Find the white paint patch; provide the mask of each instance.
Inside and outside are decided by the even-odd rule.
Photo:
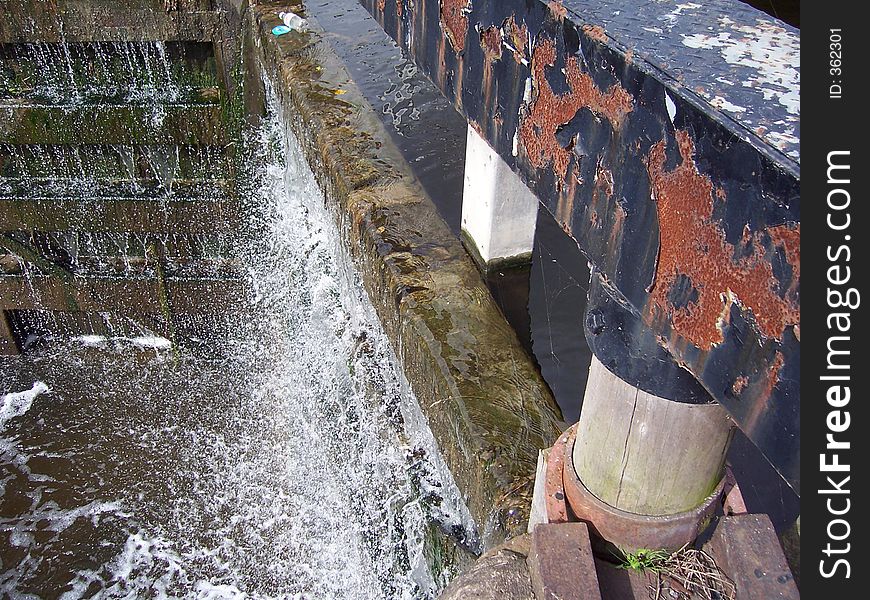
[[[665,101],[668,114],[672,124],[674,124],[677,108],[674,102],[666,90],[665,95]]]
[[[660,34],[664,33],[662,29],[658,27],[644,27],[643,30],[653,33]]]
[[[0,431],[4,427],[7,421],[13,418],[18,417],[26,413],[30,408],[34,399],[42,394],[51,390],[43,381],[36,381],[30,389],[18,392],[13,392],[5,394],[0,398]]]
[[[745,112],[747,108],[735,105],[728,101],[724,98],[720,96],[715,96],[711,101],[711,105],[719,110],[723,110],[728,112],[737,113]]]
[[[523,103],[527,105],[531,102],[532,90],[532,78],[528,77],[525,82],[523,97]]]
[[[676,8],[671,12],[661,17],[660,20],[665,21],[667,28],[672,28],[676,23],[679,16],[683,14],[683,11],[688,11],[701,8],[701,4],[691,3],[692,2],[684,4],[678,4]]]
[[[742,85],[760,90],[765,100],[777,100],[791,115],[800,116],[800,75],[798,68],[800,61],[800,38],[774,22],[758,20],[756,26],[738,25],[724,16],[719,22],[721,29],[716,35],[695,34],[683,36],[683,45],[698,49],[719,49],[722,57],[729,64],[752,69],[755,73]]]
[[[788,155],[794,158],[799,158],[799,152],[793,148],[799,145],[800,141],[798,137],[794,135],[794,128],[791,128],[783,132],[770,132],[765,136],[769,142]]]

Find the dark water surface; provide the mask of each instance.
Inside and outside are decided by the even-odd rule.
[[[214,353],[195,355],[154,334],[62,335],[33,341],[27,355],[0,358],[0,597],[141,597],[361,599],[433,597],[451,574],[447,558],[433,556],[433,540],[446,538],[440,531],[463,532],[473,544],[473,526],[350,262],[321,194],[275,102],[261,130],[254,134],[244,229],[252,235],[237,238],[233,252],[244,274],[247,303],[212,329],[226,333],[209,341]]]

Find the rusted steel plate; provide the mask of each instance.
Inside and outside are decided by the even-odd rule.
[[[718,0],[706,3],[646,2],[627,4],[613,0],[440,0],[363,0],[363,4],[499,154],[530,186],[607,282],[609,291],[722,404],[795,489],[799,490],[799,415],[800,237],[798,65],[799,37],[796,30],[736,1]]]
[[[531,548],[527,560],[532,586],[537,600],[602,600],[588,529],[585,523],[576,523],[542,524],[537,525],[531,534]]]
[[[626,551],[633,551],[643,548],[663,548],[676,550],[696,539],[702,527],[714,513],[720,501],[725,483],[724,477],[703,503],[694,509],[670,515],[654,516],[634,514],[609,505],[598,498],[580,480],[574,462],[573,453],[577,424],[568,429],[567,445],[563,470],[563,482],[569,506],[578,519],[586,523],[594,534]]]
[[[767,514],[742,514],[722,517],[705,549],[712,555],[718,566],[736,583],[736,600],[769,599],[798,600],[800,595],[775,530]]]
[[[569,521],[566,499],[562,475],[566,452],[568,448],[568,439],[570,434],[567,430],[561,435],[552,448],[547,461],[545,476],[545,491],[546,515],[548,523],[564,523]]]

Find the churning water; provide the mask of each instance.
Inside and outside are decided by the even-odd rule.
[[[256,136],[245,212],[248,222],[234,252],[245,273],[249,306],[223,323],[220,358],[196,357],[149,333],[53,338],[21,357],[0,358],[0,595],[16,597],[147,597],[359,599],[434,597],[450,570],[434,570],[430,541],[442,531],[470,531],[473,527],[357,277],[297,143],[274,104]]]

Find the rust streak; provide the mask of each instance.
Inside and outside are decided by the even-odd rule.
[[[567,10],[562,3],[558,0],[549,0],[547,4],[549,9],[558,20],[563,20],[567,15]]]
[[[605,43],[608,41],[608,37],[605,31],[601,26],[595,25],[591,25],[587,24],[582,26],[582,31],[590,38],[600,42]]]
[[[500,27],[492,26],[483,30],[480,34],[480,44],[484,52],[488,64],[495,60],[499,60],[502,55],[502,48]]]
[[[593,204],[597,204],[602,198],[608,199],[613,196],[614,190],[614,181],[612,172],[603,165],[600,160],[597,164],[592,193],[592,200]]]
[[[783,225],[769,228],[768,227],[767,232],[775,246],[783,248],[788,263],[792,266],[793,272],[791,284],[786,292],[786,298],[795,298],[795,296],[800,279],[800,228],[799,224],[796,228],[790,228]]]
[[[401,18],[403,14],[403,0],[396,0],[396,8],[397,18]]]
[[[569,235],[573,236],[572,224],[574,205],[574,200],[576,196],[576,187],[580,180],[580,173],[578,165],[576,163],[572,168],[572,176],[569,177],[567,186],[560,190],[557,201],[555,217],[561,228]]]
[[[484,54],[484,64],[481,88],[483,92],[484,100],[484,106],[493,114],[492,123],[497,115],[497,108],[492,108],[492,94],[497,83],[493,81],[492,63],[502,58],[502,40],[500,27],[495,26],[491,26],[479,32],[479,42]]]
[[[665,142],[656,143],[649,153],[647,166],[659,218],[660,244],[656,273],[650,296],[647,319],[670,315],[674,331],[701,350],[708,350],[724,340],[720,324],[728,318],[730,306],[736,300],[742,308],[750,310],[760,333],[769,339],[780,339],[786,327],[800,325],[800,312],[796,291],[799,275],[799,253],[800,225],[774,227],[752,234],[747,229],[737,247],[726,241],[724,230],[713,221],[714,188],[709,178],[699,173],[693,159],[694,145],[687,131],[676,131],[676,138],[683,162],[671,171],[665,171]],[[777,246],[782,246],[793,269],[793,282],[783,298],[778,293],[779,283],[774,275],[769,256]],[[668,297],[679,276],[688,277],[698,296],[680,308],[672,305]]]
[[[505,23],[505,28],[506,34],[513,48],[513,52],[514,60],[519,64],[528,59],[527,53],[528,37],[528,29],[525,24],[518,25],[513,14]]]
[[[740,396],[749,383],[749,378],[746,376],[739,376],[734,382],[732,386],[732,392],[735,397]]]
[[[776,351],[773,361],[765,373],[753,384],[755,389],[752,391],[757,391],[757,400],[748,405],[748,411],[744,416],[742,420],[741,427],[748,431],[753,431],[764,415],[769,407],[768,401],[780,379],[780,372],[785,363],[783,354]]]
[[[780,372],[784,364],[784,358],[782,353],[776,351],[774,360],[768,370],[768,375],[765,381],[764,390],[762,397],[766,399],[772,395],[774,389],[779,382],[780,378]]]
[[[441,0],[440,11],[440,18],[442,26],[446,33],[455,52],[458,53],[464,49],[466,36],[468,28],[468,20],[466,12],[471,6],[471,0]]]
[[[535,47],[532,58],[532,76],[537,95],[520,127],[520,137],[529,159],[534,167],[541,168],[552,162],[554,172],[558,175],[560,188],[567,172],[571,156],[571,150],[560,145],[556,137],[556,132],[560,126],[569,122],[579,110],[585,108],[607,119],[615,130],[619,129],[625,117],[633,108],[632,97],[620,86],[614,83],[605,94],[601,92],[588,74],[581,71],[579,61],[573,55],[567,59],[566,74],[569,92],[562,95],[555,95],[545,75],[546,68],[555,64],[556,54],[553,40],[545,39]]]

